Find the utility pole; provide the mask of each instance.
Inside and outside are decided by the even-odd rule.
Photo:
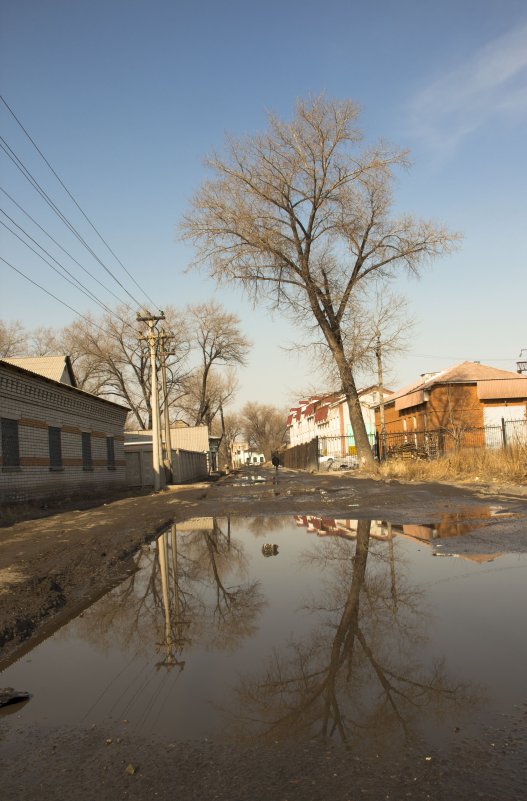
[[[383,382],[382,354],[380,334],[378,331],[377,335],[375,352],[377,363],[379,402],[380,421],[381,429],[381,446],[379,455],[379,459],[384,458],[386,453],[386,438],[385,415],[384,401]]]
[[[522,349],[520,352],[519,357],[519,361],[517,361],[517,371],[520,375],[524,373],[527,373],[527,362],[524,357],[522,360],[523,354],[523,353],[527,353],[527,349]]]
[[[154,491],[159,491],[164,483],[162,479],[160,467],[160,430],[159,407],[159,398],[157,384],[156,353],[156,346],[157,334],[155,330],[155,326],[158,321],[165,319],[162,311],[159,316],[151,315],[148,313],[142,316],[138,314],[137,321],[147,323],[149,330],[147,337],[145,337],[149,344],[151,368],[151,403],[152,425],[152,449],[154,484]]]
[[[164,330],[162,330],[159,337],[160,343],[160,356],[162,383],[163,412],[164,424],[164,464],[167,482],[171,484],[173,480],[172,461],[172,455],[170,429],[169,411],[167,385],[166,364],[166,356],[170,354],[166,349],[166,343],[168,336]]]

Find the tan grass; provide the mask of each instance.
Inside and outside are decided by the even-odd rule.
[[[500,450],[477,448],[454,451],[438,459],[431,460],[415,459],[391,459],[381,464],[380,469],[381,476],[418,480],[439,480],[492,481],[527,485],[527,446],[519,445]]]

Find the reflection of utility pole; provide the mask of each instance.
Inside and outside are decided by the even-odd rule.
[[[378,331],[377,335],[375,353],[377,362],[378,384],[379,404],[381,435],[381,446],[379,456],[380,459],[385,458],[386,450],[386,438],[385,415],[384,401],[383,382],[382,354],[380,334]]]
[[[170,431],[169,410],[167,386],[166,358],[169,353],[166,349],[166,342],[168,338],[166,333],[163,329],[159,337],[160,343],[160,358],[162,382],[163,413],[164,423],[164,463],[167,482],[172,483],[173,479],[171,438]]]
[[[392,523],[388,521],[387,526],[389,539],[388,542],[389,556],[391,579],[391,584],[392,606],[394,613],[398,610],[398,601],[396,585],[396,579],[394,559],[394,547],[393,542],[394,536],[392,528]]]
[[[171,541],[173,574],[174,618],[172,614],[172,610],[170,601],[168,543],[168,533],[163,533],[156,542],[159,564],[161,584],[164,621],[164,640],[159,644],[159,648],[163,648],[165,652],[165,658],[155,666],[171,668],[176,666],[182,671],[185,666],[185,661],[177,659],[176,652],[182,653],[184,643],[189,641],[182,636],[183,627],[190,625],[188,621],[181,620],[179,602],[179,595],[177,583],[177,559],[176,530],[174,524],[171,528]],[[174,624],[175,637],[173,631]]]
[[[167,574],[167,551],[166,534],[162,534],[157,541],[158,556],[159,560],[163,604],[165,627],[164,641],[162,645],[165,649],[166,656],[162,665],[170,667],[174,666],[175,658],[172,649],[173,645],[172,638],[169,600]]]
[[[185,627],[190,626],[190,621],[183,620],[181,616],[180,597],[178,579],[178,562],[177,539],[176,525],[172,523],[171,530],[171,542],[172,558],[173,580],[174,607],[175,613],[175,628],[176,636],[174,641],[179,650],[182,654],[183,646],[190,641],[185,635]]]
[[[149,315],[137,315],[137,320],[141,322],[147,322],[149,329],[148,335],[146,338],[149,344],[151,367],[151,405],[152,427],[152,449],[154,484],[154,491],[159,491],[163,483],[160,468],[160,433],[159,410],[159,401],[157,385],[156,352],[156,343],[157,335],[155,331],[155,324],[160,320],[164,319],[164,315],[162,311],[159,316]]]

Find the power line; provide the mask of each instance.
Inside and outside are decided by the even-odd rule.
[[[31,241],[50,258],[57,264],[59,268],[65,272],[70,278],[63,275],[46,259],[20,236],[1,220],[0,222],[7,230],[47,264],[52,269],[62,278],[84,294],[90,299],[94,301],[110,315],[124,325],[132,329],[137,334],[136,330],[131,323],[124,319],[104,303],[69,270],[39,243],[23,228],[2,209],[0,207],[0,212],[14,225]]]
[[[99,306],[124,323],[124,321],[107,306],[93,293],[86,287],[65,267],[51,254],[46,250],[35,240],[4,211],[0,208],[0,213],[4,214],[20,231],[57,264],[60,269],[64,271],[67,275],[63,275],[58,269],[45,258],[18,234],[14,231],[1,219],[0,222],[6,229],[36,255],[40,258],[63,279],[91,300],[95,301]]]
[[[116,282],[126,293],[138,307],[143,306],[126,288],[122,283],[104,263],[72,224],[60,210],[30,172],[5,140],[0,135],[0,147],[33,187],[61,220],[90,253],[103,268]]]
[[[427,354],[420,354],[412,353],[413,356],[420,358],[424,358],[441,359],[453,361],[472,361],[474,360],[469,360],[464,356],[458,356],[454,357],[450,356],[442,356]],[[499,361],[503,362],[514,361],[513,357],[506,358],[484,357],[479,357],[478,361]]]
[[[89,318],[82,314],[48,290],[36,282],[0,255],[0,260],[2,261],[17,273],[26,279],[27,281],[40,289],[48,295],[86,321],[100,330],[104,333],[107,333],[102,327]]]
[[[8,104],[4,97],[0,94],[0,99],[28,138],[65,191],[102,242],[145,297],[157,308],[159,308],[138,283],[134,277],[128,270],[109,245],[92,222],[85,213],[77,201],[63,182],[55,170],[17,116]]]
[[[120,303],[128,307],[129,308],[128,304],[108,287],[103,283],[85,267],[68,251],[47,231],[2,187],[0,185],[0,191],[4,193],[13,204],[21,211],[64,253],[88,275],[98,284],[115,298]]]

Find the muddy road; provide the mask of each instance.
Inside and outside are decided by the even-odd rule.
[[[0,793],[6,799],[120,798],[243,799],[478,798],[523,799],[527,758],[527,692],[523,692],[521,667],[501,664],[524,658],[516,612],[527,601],[527,498],[524,488],[388,482],[339,473],[314,474],[253,468],[202,484],[173,488],[156,495],[123,498],[89,508],[73,508],[3,526],[0,537],[0,689],[8,684],[34,693],[23,709],[15,705],[0,710]],[[306,621],[287,620],[286,606],[300,608],[304,586],[320,587],[321,595],[306,620],[316,620],[313,645],[297,644],[295,654],[318,661],[311,673],[305,660],[299,674],[283,680],[278,708],[273,688],[284,679],[282,673],[236,690],[241,716],[229,706],[227,722],[218,722],[220,736],[209,736],[212,717],[199,713],[205,696],[218,691],[215,708],[228,708],[226,689],[244,665],[253,672],[278,645],[265,632],[308,630]],[[151,697],[155,715],[147,708],[136,718],[150,725],[133,725],[137,692],[133,685],[125,707],[119,678],[149,653],[160,652],[146,671],[142,691],[181,672],[179,682],[208,673],[205,685],[193,682],[184,691],[190,711],[171,711],[179,685]],[[188,669],[184,631],[179,652],[168,631],[170,582],[174,580],[177,530],[179,567],[189,564],[181,597],[192,611],[196,639]],[[326,713],[333,722],[322,738],[312,699],[324,695],[346,663],[347,676]],[[275,720],[265,737],[255,729],[241,737],[240,720]],[[112,688],[103,679],[108,667],[97,661],[103,638],[111,655]],[[441,648],[450,656],[453,680],[439,672],[434,660]],[[394,665],[392,655],[407,648],[421,660],[419,675],[414,660]],[[492,704],[479,684],[494,677],[508,689],[493,692]],[[352,664],[357,680],[375,682],[358,686],[345,699]],[[164,623],[164,635],[144,613],[150,606]],[[428,591],[435,614],[425,617],[423,599]],[[91,712],[81,716],[74,711],[77,695]],[[341,618],[323,622],[329,610],[344,610]],[[491,603],[492,593],[508,599],[509,607]],[[304,549],[307,540],[314,549],[307,564]],[[369,699],[361,713],[355,701],[360,696]],[[237,565],[238,578],[228,573],[229,560]],[[509,620],[509,631],[500,631],[501,615]],[[475,641],[462,655],[468,631]],[[317,684],[327,658],[325,683]],[[205,573],[196,567],[211,557]],[[110,700],[117,711],[108,718]],[[196,556],[204,542],[210,549]],[[289,632],[282,646],[291,647]]]

